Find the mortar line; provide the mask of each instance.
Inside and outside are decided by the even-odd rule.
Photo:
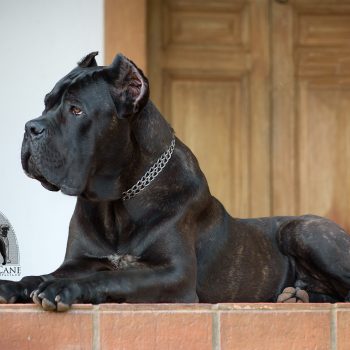
[[[221,311],[219,312],[232,313],[230,312],[239,313],[269,314],[282,313],[297,313],[295,314],[302,313],[322,313],[329,312],[331,309],[317,309],[313,310],[301,309],[293,309],[292,307],[288,309],[241,309],[237,308],[227,309],[217,309]],[[132,309],[126,310],[117,310],[119,309],[109,310],[107,309],[102,311],[106,314],[122,314],[131,312],[137,314],[141,313],[142,314],[154,314],[152,313],[161,314],[194,314],[192,313],[201,314],[207,314],[216,313],[216,309],[209,310],[171,310],[173,309],[165,310],[154,310],[156,309],[148,310],[136,310]]]
[[[212,317],[212,349],[215,350],[219,350],[221,349],[220,322],[220,318],[221,312],[217,310],[218,311],[213,312]]]
[[[331,310],[331,325],[330,329],[331,347],[332,350],[337,350],[337,305],[335,304],[333,304]]]
[[[93,322],[92,327],[93,325],[92,342],[92,349],[95,350],[100,350],[100,313],[99,308],[98,306],[94,306],[93,309],[92,318],[93,316]]]

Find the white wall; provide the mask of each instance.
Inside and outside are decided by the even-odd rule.
[[[50,273],[63,261],[68,231],[68,226],[75,204],[75,198],[65,196],[61,193],[47,191],[38,182],[26,177],[22,170],[20,162],[20,151],[25,121],[40,115],[43,109],[43,99],[45,94],[51,90],[55,82],[73,68],[81,57],[92,51],[98,50],[100,54],[97,58],[99,64],[103,64],[103,0],[0,0],[0,210],[10,221],[16,233],[20,251],[20,262],[22,269],[22,276]]]

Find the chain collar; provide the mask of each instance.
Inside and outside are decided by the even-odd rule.
[[[143,176],[138,182],[129,189],[122,193],[122,197],[123,201],[128,200],[132,198],[145,189],[162,171],[171,158],[175,147],[175,139],[174,137],[169,147],[158,159],[152,166]]]

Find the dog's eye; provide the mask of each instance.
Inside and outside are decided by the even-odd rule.
[[[83,113],[81,109],[80,108],[75,106],[71,106],[70,111],[73,115],[78,116],[79,116]]]

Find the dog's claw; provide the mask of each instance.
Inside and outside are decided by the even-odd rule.
[[[54,311],[56,309],[56,305],[47,299],[45,298],[43,298],[42,301],[41,306],[42,304],[43,309],[47,311]]]
[[[4,297],[0,296],[0,304],[6,304],[7,302],[7,301]]]
[[[284,303],[305,303],[309,302],[309,297],[306,291],[299,288],[290,287],[286,287],[282,292],[277,298],[277,302]]]
[[[297,298],[299,299],[298,302],[309,303],[309,297],[308,293],[304,290],[300,289],[297,288],[296,295]]]
[[[36,291],[37,290],[33,290],[30,294],[30,298],[33,298],[34,294]]]
[[[277,300],[277,302],[281,302],[282,303],[287,301],[287,300],[292,298],[295,294],[295,288],[291,287],[286,287],[278,297]]]
[[[57,305],[57,311],[60,312],[64,312],[68,310],[69,310],[70,306],[64,303],[60,302],[58,302]]]
[[[34,291],[33,292],[32,299],[34,302],[36,304],[41,306],[41,301],[38,296],[38,292],[40,291],[36,290]]]

